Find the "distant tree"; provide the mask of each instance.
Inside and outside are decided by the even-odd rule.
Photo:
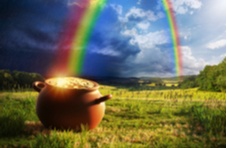
[[[9,90],[16,89],[27,88],[31,88],[34,81],[44,81],[44,79],[40,74],[36,73],[31,73],[19,71],[15,71],[11,72],[8,70],[0,70],[0,90]]]
[[[179,85],[180,88],[193,88],[198,87],[198,85],[196,81],[197,76],[195,75],[191,76],[190,76],[184,79]]]
[[[7,90],[13,87],[14,83],[14,80],[9,70],[0,70],[0,89],[3,90]]]
[[[216,73],[215,86],[218,88],[215,88],[219,91],[226,91],[226,57],[217,67]]]
[[[218,91],[225,91],[226,89],[226,57],[220,64],[212,66],[206,66],[203,71],[201,71],[196,80],[199,86],[200,90]]]
[[[40,74],[34,73],[30,73],[19,71],[13,71],[13,73],[12,74],[15,81],[19,89],[20,88],[30,88],[32,87],[32,83],[35,81],[42,81],[44,80],[42,76]]]

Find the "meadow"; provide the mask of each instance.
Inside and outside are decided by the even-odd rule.
[[[98,127],[88,132],[84,126],[84,131],[77,133],[69,130],[63,131],[45,129],[39,121],[35,112],[35,104],[38,93],[32,91],[10,92],[0,92],[0,147],[6,148],[9,147],[23,147],[46,148],[50,147],[57,148],[94,148],[116,148],[114,147],[123,148],[129,147],[142,148],[166,148],[191,147],[195,148],[212,147],[226,147],[226,93],[200,91],[196,89],[183,89],[151,90],[142,88],[105,86],[102,85],[99,89],[103,95],[111,93],[114,97],[106,102],[106,112],[102,121]]]

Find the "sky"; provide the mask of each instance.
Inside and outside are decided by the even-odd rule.
[[[87,45],[86,54],[84,60],[83,75],[96,76],[142,77],[165,77],[176,76],[173,46],[170,29],[165,11],[161,0],[107,0],[94,25]],[[44,75],[49,71],[54,64],[54,59],[57,53],[59,40],[66,29],[65,24],[69,11],[81,7],[84,1],[80,0],[22,0],[18,1],[14,0],[0,0],[0,69],[20,70],[31,72],[38,72]],[[226,2],[222,0],[170,0],[172,4],[179,35],[182,60],[182,69],[183,75],[193,75],[198,74],[207,65],[212,65],[220,63],[226,55]]]

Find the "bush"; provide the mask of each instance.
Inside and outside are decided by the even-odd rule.
[[[200,126],[202,127],[206,134],[208,133],[212,135],[224,135],[226,131],[226,114],[225,107],[221,108],[212,108],[207,106],[201,105],[194,105],[196,106],[192,106],[191,111],[192,119],[192,123],[193,127]]]

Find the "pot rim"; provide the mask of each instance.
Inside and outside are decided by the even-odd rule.
[[[73,90],[85,90],[90,91],[97,90],[99,88],[99,84],[97,82],[90,80],[78,77],[68,76],[64,76],[62,77],[52,77],[45,80],[45,83],[50,86],[54,88],[62,89]],[[94,83],[94,86],[89,88],[88,86],[88,88],[84,87],[76,88],[69,88],[71,87],[67,88],[69,87],[65,88],[67,87],[62,87],[51,84],[47,81],[49,81],[53,79],[57,79],[59,78],[72,78],[76,79],[74,78],[79,79],[84,81],[88,81],[92,83],[93,85]]]

